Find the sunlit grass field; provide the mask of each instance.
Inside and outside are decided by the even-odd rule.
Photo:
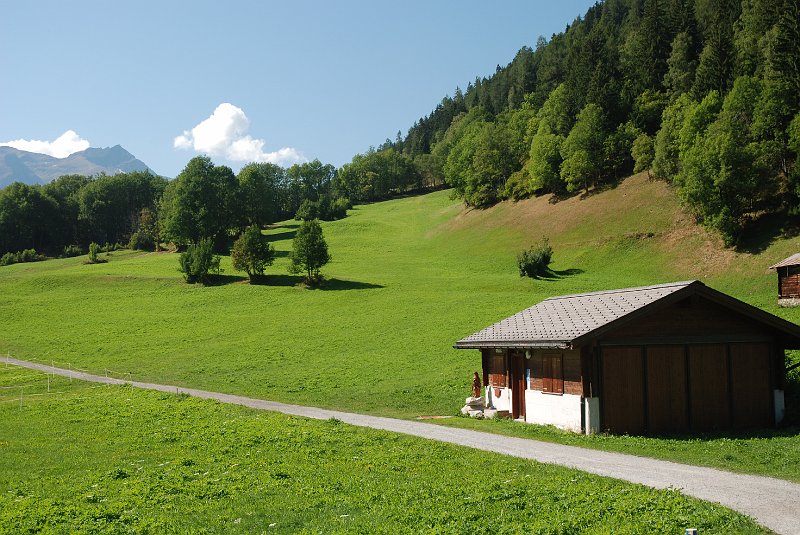
[[[296,222],[285,222],[268,231],[279,254],[265,284],[252,286],[223,259],[224,274],[214,286],[187,285],[180,277],[177,254],[118,251],[105,264],[85,265],[85,257],[0,267],[0,354],[141,380],[201,388],[287,402],[407,418],[422,415],[455,415],[469,392],[472,372],[480,368],[479,352],[453,350],[454,341],[552,295],[695,279],[790,320],[800,321],[799,310],[776,307],[776,275],[766,267],[800,249],[800,240],[771,233],[750,244],[747,253],[723,249],[719,240],[695,225],[667,186],[638,175],[607,191],[585,198],[575,197],[555,203],[546,198],[501,204],[488,210],[467,210],[446,191],[356,207],[345,219],[323,225],[334,261],[322,270],[327,280],[321,289],[306,289],[286,269]],[[789,457],[764,455],[768,465],[739,460],[748,456],[711,448],[705,463],[798,479],[785,465],[800,462],[799,446],[791,447]],[[539,242],[546,235],[554,249],[553,276],[543,281],[519,278],[514,260],[517,252]],[[657,440],[639,453],[683,460],[696,445],[684,440],[682,448],[661,448]],[[627,450],[624,443],[576,438],[591,447]],[[755,455],[765,452],[758,437],[745,439]],[[704,456],[694,454],[691,462],[704,463]],[[455,425],[472,425],[458,418]]]
[[[683,496],[676,491],[655,490],[566,469],[380,431],[357,428],[335,421],[314,421],[181,396],[137,390],[126,386],[99,386],[58,377],[51,378],[49,395],[45,374],[0,365],[0,532],[9,534],[46,533],[488,533],[677,533],[694,526],[703,534],[765,533],[749,519],[722,507]],[[28,384],[20,404],[17,386]]]

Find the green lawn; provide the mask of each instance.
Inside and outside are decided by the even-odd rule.
[[[765,268],[799,249],[798,238],[771,237],[761,244],[759,255],[724,250],[717,238],[696,227],[665,184],[637,176],[604,193],[552,203],[545,198],[502,204],[488,210],[465,210],[447,191],[356,207],[345,220],[323,224],[334,261],[322,271],[329,280],[321,290],[297,287],[298,278],[287,274],[288,254],[296,224],[289,221],[268,232],[280,254],[265,285],[252,286],[223,259],[225,273],[219,285],[207,287],[186,285],[177,270],[177,254],[114,252],[106,264],[84,265],[84,257],[0,267],[0,353],[103,373],[108,369],[120,376],[316,406],[401,417],[456,414],[469,390],[472,372],[481,366],[478,352],[452,350],[454,341],[551,295],[698,278],[712,286],[793,321],[800,321],[800,309],[779,309],[775,302],[775,275]],[[515,253],[546,235],[555,249],[552,280],[520,279],[515,266]],[[729,468],[797,479],[784,465],[800,462],[796,447],[790,447],[787,456],[762,455],[769,465],[728,463]],[[667,456],[657,440],[652,447],[640,447],[643,442],[621,439],[620,449],[628,447],[648,455]],[[590,439],[586,446],[617,448],[609,441]],[[785,439],[790,444],[800,443],[793,434]],[[747,444],[776,444],[755,439]],[[684,450],[669,458],[684,459]],[[684,442],[686,449],[697,449],[694,443]],[[754,446],[756,454],[767,447]]]
[[[681,533],[685,527],[697,527],[701,533],[767,533],[749,519],[720,506],[688,498],[675,491],[659,491],[575,471],[391,433],[352,427],[334,420],[320,422],[174,395],[53,378],[47,395],[46,375],[0,364],[0,532],[12,534],[37,533],[499,533]],[[27,384],[20,407],[18,389],[5,387]]]

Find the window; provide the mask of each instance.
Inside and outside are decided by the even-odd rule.
[[[495,354],[490,356],[490,361],[489,382],[492,386],[505,387],[506,385],[506,360],[505,351],[501,354]]]
[[[543,392],[553,394],[564,394],[563,367],[563,359],[561,354],[543,354],[543,367],[542,371],[543,383]]]

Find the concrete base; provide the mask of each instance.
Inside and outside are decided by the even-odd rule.
[[[785,404],[784,391],[776,389],[774,393],[775,421],[776,425],[781,423],[785,416]]]
[[[793,307],[800,306],[800,298],[778,298],[778,305],[782,307]]]

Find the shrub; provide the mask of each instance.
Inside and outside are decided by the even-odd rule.
[[[37,253],[34,249],[27,249],[16,253],[12,252],[6,252],[0,259],[0,267],[17,263],[41,261],[46,259],[46,257]]]
[[[305,279],[308,284],[316,284],[320,279],[320,268],[331,260],[321,227],[317,220],[305,221],[301,224],[293,241],[293,249],[290,256],[291,263],[288,271],[298,273],[305,271],[306,275]]]
[[[5,266],[13,264],[19,262],[17,253],[7,252],[0,258],[0,266]]]
[[[234,269],[247,272],[249,278],[252,284],[255,277],[263,276],[265,267],[271,265],[275,257],[275,250],[267,241],[266,237],[262,235],[260,229],[255,225],[246,229],[242,234],[234,243],[231,252],[231,257]]]
[[[66,258],[80,256],[84,254],[82,248],[77,245],[69,245],[64,247],[61,257]]]
[[[184,275],[185,280],[189,283],[207,283],[210,274],[218,274],[220,271],[220,256],[213,254],[213,241],[209,239],[205,239],[189,246],[186,251],[180,254],[179,261],[180,265],[179,269]]]
[[[532,246],[527,250],[520,252],[517,256],[517,261],[520,277],[526,276],[532,278],[537,278],[549,274],[549,265],[552,260],[553,251],[547,238],[543,238],[542,242],[537,246]]]
[[[128,246],[130,249],[147,251],[151,251],[155,250],[155,241],[151,235],[143,231],[139,230],[132,234]]]
[[[38,260],[38,255],[34,249],[27,249],[19,253],[19,262],[33,262]]]
[[[102,262],[98,257],[98,253],[100,252],[100,246],[95,242],[91,242],[89,246],[87,264],[94,264]]]
[[[345,218],[347,214],[347,210],[352,208],[352,204],[350,200],[346,198],[340,197],[332,201],[330,208],[329,214],[329,218],[324,218],[332,220]]]

